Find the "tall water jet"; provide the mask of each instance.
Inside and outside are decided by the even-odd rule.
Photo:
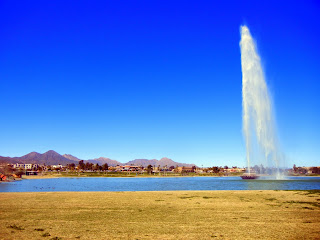
[[[278,149],[278,142],[275,130],[271,99],[264,76],[259,55],[258,55],[256,46],[247,26],[241,26],[241,39],[240,43],[241,55],[242,77],[242,97],[243,119],[243,131],[246,147],[246,153],[247,167],[249,175],[253,164],[257,166],[264,166],[275,169],[279,172],[279,161],[280,155]]]

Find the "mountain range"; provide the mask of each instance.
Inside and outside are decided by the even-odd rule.
[[[50,150],[42,154],[36,152],[32,152],[21,157],[6,157],[0,156],[0,163],[10,163],[8,164],[22,163],[26,164],[27,163],[46,165],[59,165],[57,164],[65,165],[73,163],[77,165],[82,159],[80,159],[70,154],[61,155],[53,150]],[[102,165],[106,163],[110,166],[125,165],[135,165],[147,167],[148,165],[164,167],[163,166],[171,167],[169,166],[180,166],[191,167],[196,165],[192,164],[180,163],[176,162],[171,159],[164,157],[159,160],[155,159],[147,160],[149,159],[137,159],[130,161],[126,163],[122,163],[118,161],[103,157],[92,159],[82,161]]]

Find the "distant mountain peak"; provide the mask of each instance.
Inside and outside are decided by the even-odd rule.
[[[50,150],[46,152],[43,154],[48,154],[61,155],[53,150]]]
[[[124,164],[115,160],[113,160],[109,158],[104,157],[100,157],[98,158],[93,159],[89,160],[86,161],[96,164],[98,163],[99,165],[108,164],[109,166],[113,166],[122,165]]]
[[[38,154],[39,156],[40,153],[34,151],[32,152],[31,152],[25,155],[33,155]]]
[[[107,160],[111,158],[108,158],[104,157],[100,157],[93,160]]]
[[[66,165],[72,163],[77,163],[82,160],[70,154],[61,155],[53,150],[50,150],[42,154],[35,152],[31,152],[21,157],[16,157],[12,158],[8,157],[0,157],[0,162],[17,163],[25,163],[53,165],[59,164]],[[119,161],[104,157],[97,158],[88,160],[84,160],[84,161],[93,163],[101,165],[106,164],[110,166],[125,165],[135,165],[147,167],[148,165],[164,167],[165,166],[169,167],[172,166],[184,166],[188,167],[195,166],[195,164],[189,164],[176,162],[171,159],[167,157],[164,157],[159,160],[155,159],[137,159],[124,163],[119,162]]]
[[[78,162],[82,160],[70,154],[65,154],[63,155],[62,156],[70,160],[77,161]]]
[[[164,167],[165,166],[169,167],[172,166],[176,167],[177,166],[182,166],[191,167],[196,165],[194,164],[189,164],[176,162],[169,158],[165,157],[164,157],[159,160],[153,159],[150,160],[146,159],[136,159],[128,162],[127,165],[141,165],[145,167],[149,165],[156,166]]]
[[[25,155],[24,155],[21,157],[19,158],[24,159],[33,158],[41,156],[43,154],[41,154],[37,152],[34,151],[29,153]]]

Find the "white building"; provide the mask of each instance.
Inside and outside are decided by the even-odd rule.
[[[38,167],[38,164],[21,164],[17,163],[13,165],[14,168],[19,169],[19,168],[24,169],[32,169],[34,167]]]

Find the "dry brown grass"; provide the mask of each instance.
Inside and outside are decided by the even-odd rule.
[[[91,192],[27,193],[0,193],[0,239],[320,239],[320,192],[294,191],[167,191],[165,192]]]

